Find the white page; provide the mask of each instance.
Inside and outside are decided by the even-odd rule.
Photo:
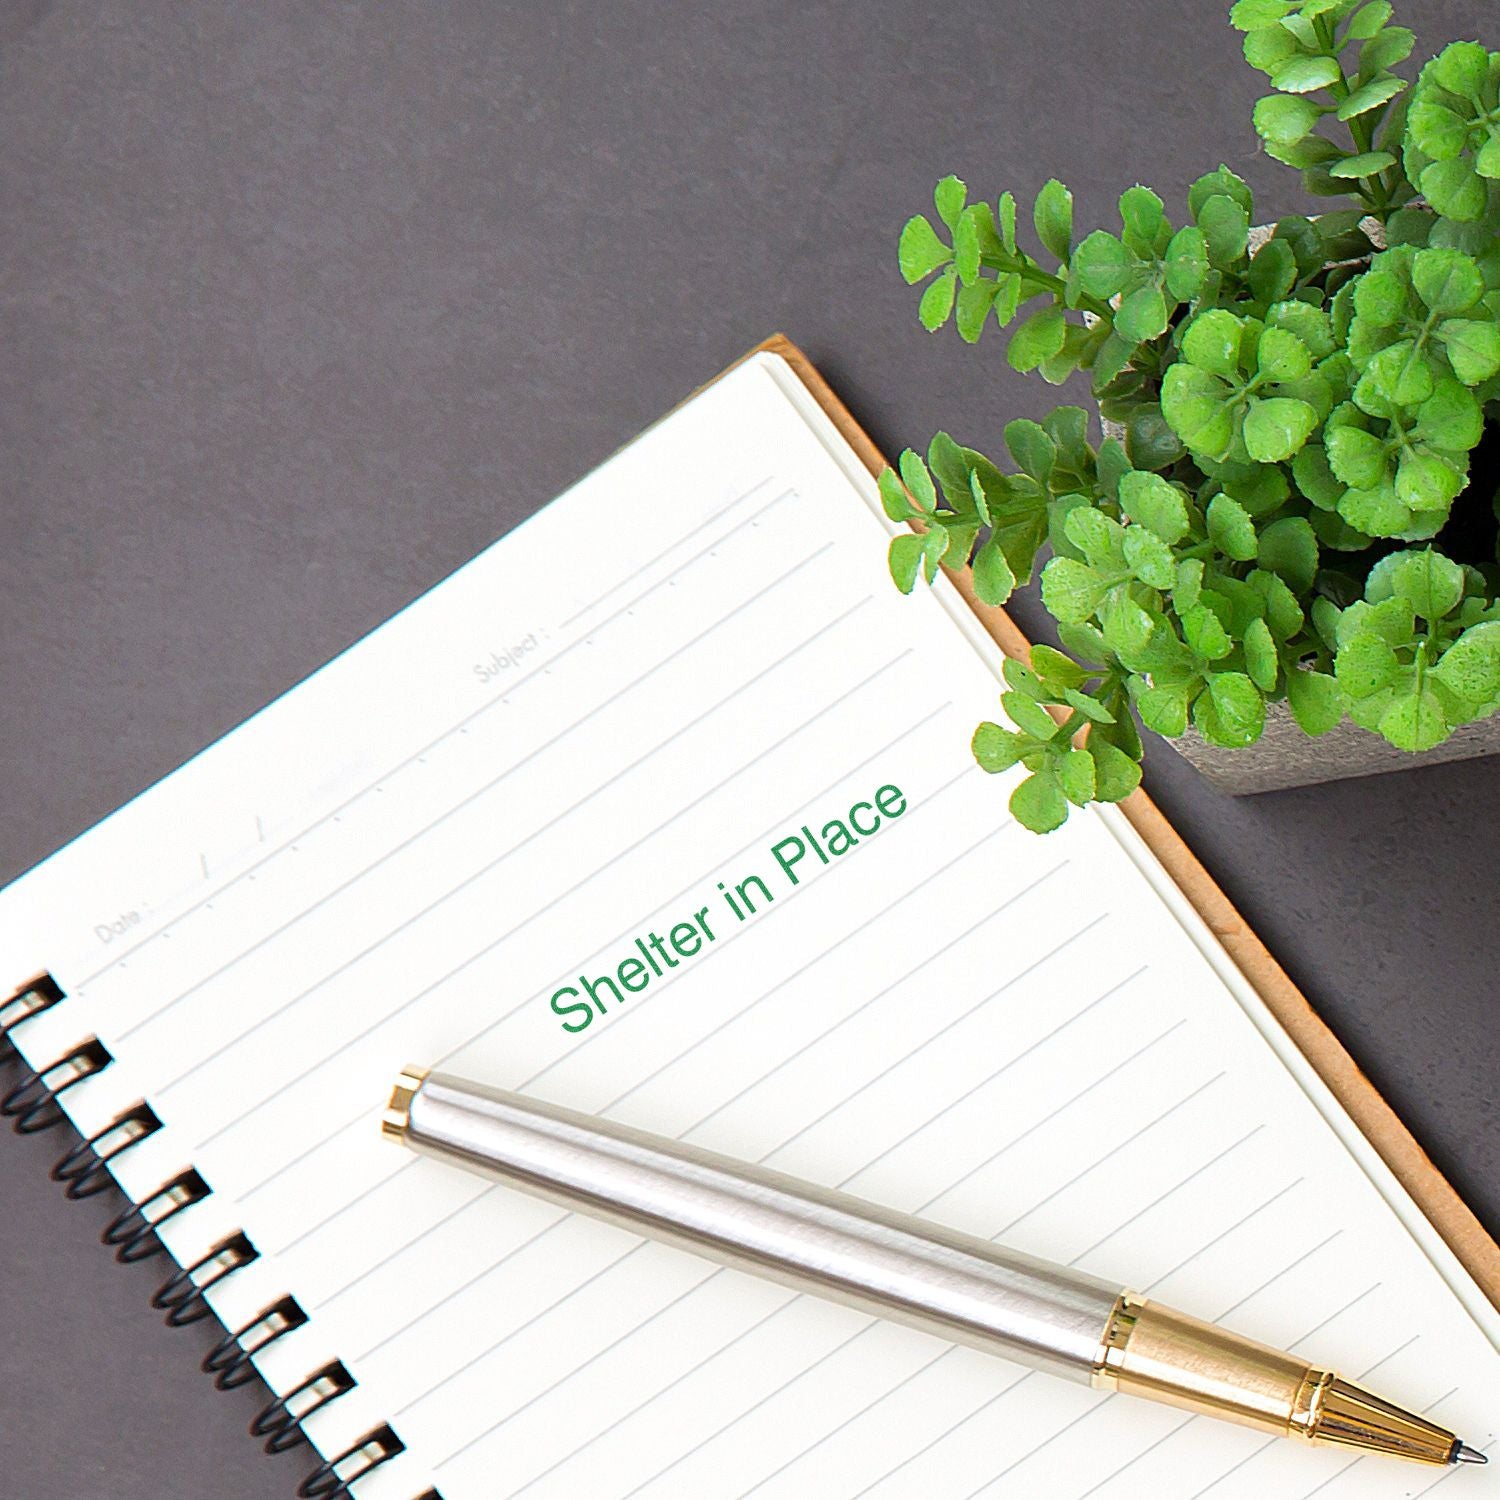
[[[355,1487],[362,1500],[409,1500],[434,1483],[445,1500],[653,1496],[1305,1497],[1345,1500],[1420,1495],[1447,1475],[1300,1447],[1072,1386],[752,1279],[415,1158],[378,1138],[377,1118],[398,1067],[432,1063],[776,1166],[1093,1271],[1340,1368],[1488,1445],[1500,1396],[1498,1320],[1113,813],[1088,812],[1044,839],[1009,824],[1010,779],[983,776],[967,751],[972,725],[997,713],[996,656],[946,586],[903,599],[889,584],[873,487],[777,359],[758,356],[320,672],[0,895],[0,975],[51,970],[70,998],[16,1033],[34,1064],[97,1034],[116,1062],[64,1096],[86,1134],[145,1097],[166,1128],[119,1159],[117,1176],[139,1198],[191,1162],[215,1192],[162,1231],[184,1263],[242,1229],[261,1257],[208,1294],[230,1328],[291,1292],[311,1318],[258,1360],[278,1391],[340,1356],[360,1385],[307,1424],[326,1454],[389,1420],[407,1449]],[[547,1000],[704,911],[714,937],[572,1035]],[[906,810],[825,867],[808,853],[792,888],[768,852],[781,837],[839,816],[897,786]],[[754,874],[774,898],[741,923],[720,892]],[[1500,1494],[1494,1470],[1452,1476],[1466,1495]]]

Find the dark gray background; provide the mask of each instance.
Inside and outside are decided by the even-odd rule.
[[[1294,174],[1257,154],[1248,119],[1258,82],[1212,0],[993,0],[986,4],[635,3],[427,5],[5,0],[0,5],[0,265],[0,880],[20,872],[292,684],[507,529],[771,330],[797,338],[888,452],[944,428],[992,450],[1007,418],[1045,411],[1055,394],[1008,371],[998,341],[976,350],[921,331],[893,258],[897,229],[949,169],[985,196],[1009,185],[1025,199],[1053,172],[1075,189],[1080,226],[1108,223],[1118,190],[1144,179],[1179,213],[1187,181],[1224,159],[1258,188],[1261,217],[1302,207]],[[1500,760],[1481,761],[1234,802],[1220,799],[1167,751],[1151,755],[1148,788],[1489,1226],[1500,1227],[1493,924],[1500,885]],[[113,1203],[67,1204],[46,1176],[57,1138],[0,1139],[0,1472],[12,1499],[285,1500],[305,1465],[263,1456],[242,1430],[260,1397],[216,1395],[194,1366],[210,1335],[167,1331],[145,1304],[161,1263],[122,1271],[94,1241]],[[1472,28],[1473,0],[1399,0],[1425,54]],[[1028,599],[1014,613],[1035,630],[1041,611]]]

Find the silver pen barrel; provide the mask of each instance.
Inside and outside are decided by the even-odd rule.
[[[1089,1383],[1101,1359],[1102,1342],[1121,1295],[1118,1286],[996,1246],[987,1240],[689,1145],[542,1101],[436,1074],[404,1074],[386,1118],[386,1131],[419,1152],[460,1165],[562,1206],[816,1295],[1082,1383]]]
[[[553,1202],[787,1285],[1079,1383],[1144,1397],[1262,1431],[1439,1465],[1485,1461],[1451,1432],[1306,1361],[1087,1276],[967,1234],[767,1169],[561,1106],[446,1076],[407,1068],[398,1080],[383,1119],[383,1132],[413,1149]]]

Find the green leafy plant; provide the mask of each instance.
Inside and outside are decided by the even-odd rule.
[[[1272,84],[1253,114],[1266,153],[1301,172],[1306,191],[1338,201],[1316,217],[1291,215],[1259,230],[1250,187],[1224,165],[1191,184],[1180,224],[1151,189],[1134,185],[1119,197],[1119,228],[1076,234],[1071,192],[1053,179],[1034,198],[1027,237],[1014,194],[976,203],[956,176],[937,184],[934,219],[916,215],[900,233],[899,266],[908,283],[924,283],[918,317],[930,331],[952,322],[967,343],[1004,328],[1008,364],[1057,385],[1083,372],[1105,430],[1096,442],[1089,410],[1072,404],[1006,425],[1001,463],[938,433],[923,456],[909,449],[879,483],[886,514],[913,527],[891,541],[890,572],[902,591],[968,566],[979,599],[998,605],[1036,578],[1063,648],[1034,647],[1030,665],[1007,663],[1003,724],[980,724],[973,753],[988,771],[1025,767],[1010,804],[1019,822],[1039,832],[1060,826],[1071,806],[1122,799],[1140,782],[1141,726],[1171,738],[1193,731],[1212,744],[1244,748],[1260,738],[1268,712],[1288,713],[1308,735],[1324,734],[1346,718],[1410,752],[1438,745],[1457,727],[1500,711],[1500,495],[1500,52],[1457,41],[1425,65],[1414,85],[1399,70],[1415,46],[1385,0],[1239,0],[1229,12],[1248,59]]]

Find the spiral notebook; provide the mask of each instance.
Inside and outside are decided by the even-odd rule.
[[[1075,814],[1063,832],[1038,839],[1008,818],[1009,778],[981,774],[967,749],[973,724],[995,714],[1004,618],[975,611],[950,579],[907,599],[890,587],[870,448],[793,349],[777,340],[742,362],[565,494],[349,650],[0,893],[0,1024],[23,1059],[4,1109],[26,1130],[66,1116],[78,1133],[57,1171],[74,1196],[113,1193],[106,1238],[124,1259],[166,1250],[159,1306],[176,1323],[213,1313],[225,1330],[207,1365],[222,1385],[264,1379],[260,1439],[304,1455],[301,1493],[381,1500],[949,1497],[1368,1500],[1430,1493],[1500,1496],[1500,1466],[1450,1475],[1303,1447],[1066,1384],[738,1273],[414,1157],[381,1139],[377,1120],[399,1066],[431,1063],[779,1167],[1101,1274],[1358,1376],[1489,1448],[1500,1407],[1494,1249],[1145,802]]]

